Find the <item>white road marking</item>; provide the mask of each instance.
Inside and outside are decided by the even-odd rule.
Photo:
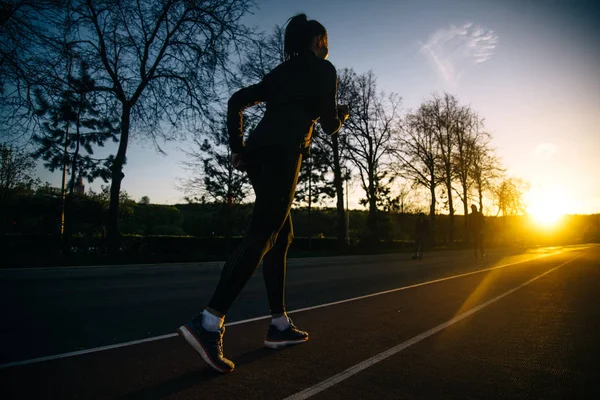
[[[377,296],[427,285],[463,277],[493,270],[516,265],[532,261],[558,254],[559,252],[549,253],[534,258],[483,269],[438,279],[393,289],[361,296],[304,308],[288,311],[288,314],[298,313],[364,299]],[[136,345],[149,342],[172,338],[177,336],[177,333],[173,333],[164,335],[98,347],[71,352],[48,356],[12,362],[0,365],[0,369],[13,367],[60,359],[70,357]],[[225,324],[225,326],[234,326],[267,319],[271,318],[271,315],[262,316],[233,322]]]
[[[170,338],[178,335],[174,333],[144,339],[121,343],[112,345],[108,345],[94,348],[59,354],[55,355],[19,361],[12,362],[0,365],[0,369],[36,363],[55,360],[70,357],[108,350],[123,347]]]
[[[284,399],[285,400],[302,400],[307,399],[341,382],[378,363],[425,339],[462,320],[480,311],[490,305],[526,286],[578,258],[577,257],[549,270],[508,291],[485,302],[443,323],[408,340],[377,355],[359,363],[313,386],[299,392]]]

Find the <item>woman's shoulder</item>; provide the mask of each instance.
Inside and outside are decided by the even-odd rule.
[[[321,72],[327,76],[331,76],[335,77],[337,76],[337,72],[335,66],[328,60],[317,59],[318,64],[321,71]]]

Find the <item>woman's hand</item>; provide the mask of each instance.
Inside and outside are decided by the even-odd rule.
[[[349,115],[349,106],[347,105],[338,105],[337,108],[342,120],[342,121],[346,121],[348,119]]]
[[[243,154],[241,153],[235,153],[233,154],[232,155],[232,163],[234,168],[240,171],[244,171],[245,170],[245,166],[243,160]]]

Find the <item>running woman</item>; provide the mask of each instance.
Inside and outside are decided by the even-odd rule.
[[[337,76],[335,67],[328,61],[328,43],[327,32],[323,25],[314,20],[308,20],[305,14],[299,14],[288,20],[284,38],[285,61],[264,77],[260,83],[244,88],[233,94],[228,103],[227,122],[233,167],[247,172],[256,196],[250,227],[243,241],[232,253],[223,267],[222,275],[211,300],[201,314],[179,328],[178,332],[215,371],[226,373],[234,370],[234,363],[223,356],[224,319],[229,309],[262,260],[264,278],[272,319],[263,345],[275,349],[308,341],[309,334],[296,327],[287,315],[284,300],[287,252],[293,238],[290,210],[293,200],[302,159],[309,149],[314,125],[317,119],[326,134],[335,134],[348,117],[348,106],[337,105]],[[266,102],[266,113],[245,144],[243,138],[243,110],[262,102]]]

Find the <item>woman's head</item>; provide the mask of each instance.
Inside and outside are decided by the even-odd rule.
[[[307,50],[312,50],[320,59],[326,59],[328,55],[328,49],[327,32],[323,25],[314,20],[308,20],[306,14],[298,14],[288,20],[284,40],[284,50],[285,58],[289,59]]]

